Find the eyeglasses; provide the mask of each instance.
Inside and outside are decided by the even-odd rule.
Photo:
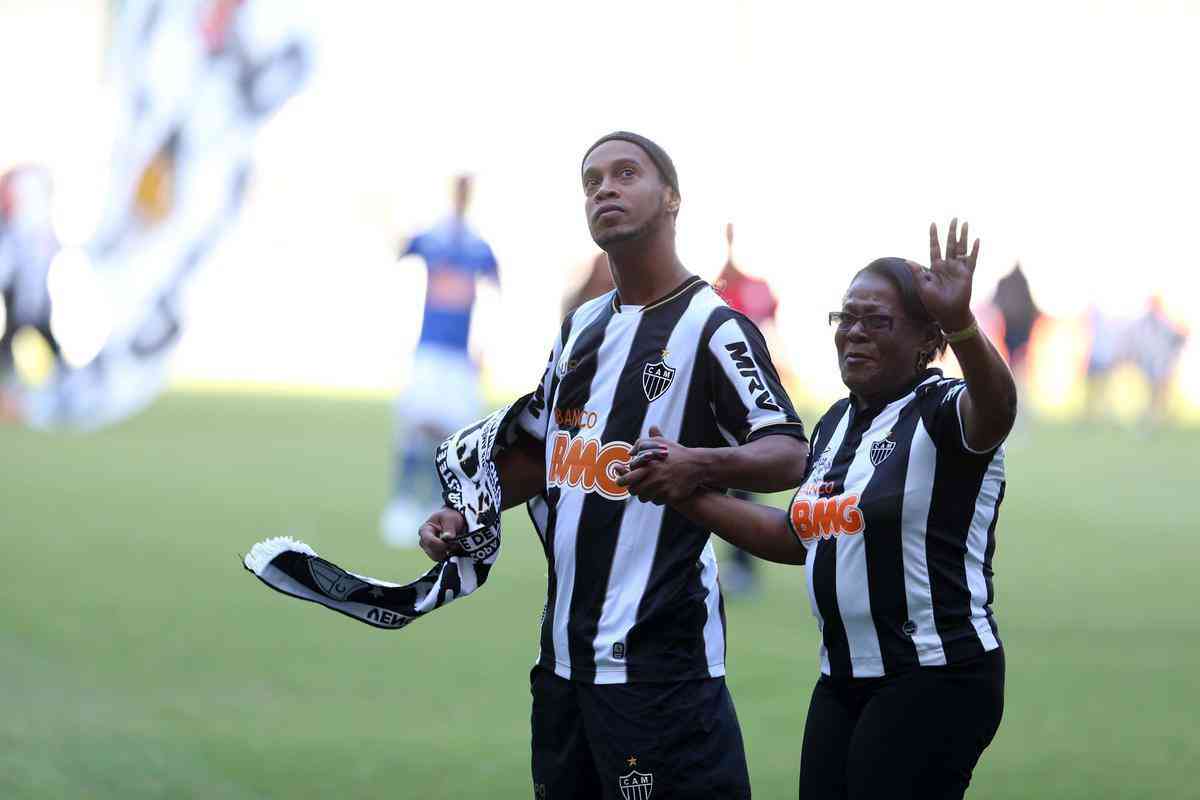
[[[891,330],[893,328],[894,318],[886,314],[873,313],[860,316],[841,311],[836,311],[828,313],[828,324],[835,327],[842,332],[848,332],[857,322],[862,321],[864,330],[874,332]]]

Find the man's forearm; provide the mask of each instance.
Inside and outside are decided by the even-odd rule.
[[[522,504],[543,491],[545,487],[544,449],[542,444],[531,437],[522,436],[517,442],[500,453],[495,460],[501,484],[502,509],[506,510]]]
[[[794,437],[782,434],[772,434],[737,447],[698,449],[703,466],[703,483],[711,486],[759,492],[782,491],[800,485],[808,453],[808,444]]]

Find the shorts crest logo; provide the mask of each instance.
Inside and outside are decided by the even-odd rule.
[[[677,370],[667,365],[664,360],[667,354],[664,349],[662,359],[656,362],[646,363],[643,370],[642,383],[646,397],[651,402],[662,396],[670,387]]]
[[[650,800],[653,787],[653,773],[642,773],[634,770],[629,773],[619,777],[619,787],[624,800]]]
[[[892,438],[892,433],[890,430],[885,437],[872,443],[870,450],[870,460],[873,466],[877,467],[895,451],[896,443]]]

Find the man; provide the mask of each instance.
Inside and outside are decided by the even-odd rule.
[[[701,485],[773,492],[798,485],[807,455],[807,441],[757,329],[679,262],[675,247],[675,222],[681,200],[675,167],[661,147],[637,134],[618,132],[603,137],[586,152],[581,173],[588,227],[612,266],[616,289],[581,306],[564,321],[542,381],[517,421],[526,438],[497,457],[504,507],[527,502],[550,564],[539,659],[532,673],[532,768],[535,798],[749,798],[750,789],[740,729],[725,682],[725,629],[716,562],[708,533],[661,503],[688,496]],[[459,513],[442,508],[420,528],[421,547],[436,561],[449,557],[464,526]],[[660,465],[632,482],[616,474],[640,439]],[[655,504],[630,500],[630,489],[656,498]]]
[[[432,449],[452,432],[470,423],[480,410],[477,370],[468,353],[468,337],[479,278],[498,283],[497,264],[490,246],[468,225],[465,217],[470,198],[471,178],[464,175],[456,179],[452,214],[433,228],[416,236],[401,248],[400,256],[417,255],[425,261],[428,274],[423,321],[408,388],[397,400],[393,496],[380,522],[385,542],[401,548],[417,545],[415,531],[430,510],[440,505],[440,493],[433,471]]]

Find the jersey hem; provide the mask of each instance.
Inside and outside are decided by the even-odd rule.
[[[628,668],[624,666],[598,667],[594,670],[582,671],[556,659],[548,660],[543,658],[536,661],[537,665],[552,672],[563,679],[592,684],[659,683],[666,683],[700,679],[725,677],[726,670],[724,661],[707,664],[704,668],[697,668],[684,671],[639,671],[637,678],[630,678],[627,673]],[[605,680],[604,677],[623,676],[620,680]]]

